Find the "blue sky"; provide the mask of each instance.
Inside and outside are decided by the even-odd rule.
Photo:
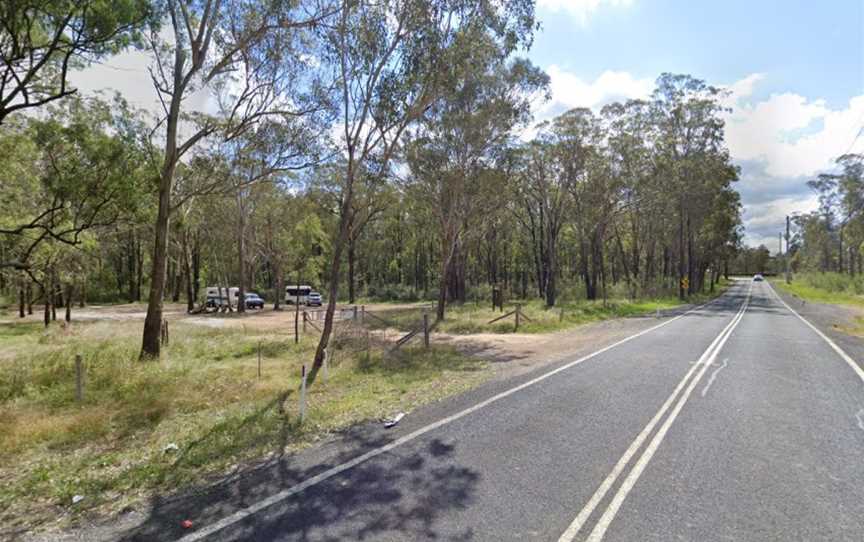
[[[537,13],[542,27],[528,56],[552,77],[553,101],[538,111],[538,117],[547,117],[573,106],[598,107],[615,99],[642,97],[650,93],[654,79],[662,72],[688,73],[733,91],[733,112],[727,119],[727,139],[734,160],[742,169],[742,178],[737,187],[743,197],[747,244],[766,243],[774,251],[786,213],[810,211],[816,200],[804,183],[821,171],[831,170],[834,157],[850,150],[864,152],[864,136],[854,139],[864,123],[864,2],[853,0],[818,2],[765,0],[716,2],[669,0],[538,0]]]
[[[598,108],[613,100],[648,97],[657,76],[663,72],[687,73],[732,90],[732,111],[727,120],[727,142],[734,160],[742,169],[742,179],[736,186],[742,195],[747,244],[765,244],[776,251],[776,235],[784,225],[786,213],[811,211],[817,203],[805,182],[820,172],[830,170],[835,157],[847,151],[864,152],[864,135],[854,138],[864,124],[864,0],[714,0],[537,0],[537,17],[542,25],[528,56],[551,76],[552,102],[536,107],[535,116],[539,122],[576,106]],[[156,110],[158,105],[147,71],[149,60],[144,53],[129,51],[72,75],[73,83],[86,93],[105,88],[119,91],[134,104]],[[204,89],[189,99],[191,107],[207,108],[208,98]]]

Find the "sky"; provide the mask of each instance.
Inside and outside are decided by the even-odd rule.
[[[527,56],[550,75],[552,100],[535,108],[536,121],[542,121],[573,107],[599,108],[614,100],[648,97],[656,79],[663,72],[690,74],[716,86],[728,87],[732,92],[726,130],[727,144],[735,163],[741,167],[741,178],[736,187],[742,196],[746,243],[753,246],[765,244],[774,252],[787,214],[814,210],[817,199],[805,182],[820,173],[834,171],[834,159],[845,152],[864,152],[864,44],[864,0],[721,0],[537,0],[537,17],[541,25]],[[71,79],[85,93],[104,88],[116,89],[139,107],[158,107],[147,72],[148,60],[142,53],[126,52],[76,74]],[[206,95],[193,96],[191,106],[207,109]]]
[[[736,186],[742,197],[746,244],[754,246],[765,244],[774,252],[778,247],[777,235],[785,226],[785,215],[814,210],[817,199],[805,183],[821,172],[835,171],[834,159],[845,152],[864,152],[864,132],[858,137],[864,123],[864,3],[860,0],[827,0],[819,2],[799,0],[701,1],[663,0],[537,0],[537,15],[542,27],[528,56],[550,75],[553,99],[536,113],[542,119],[576,106],[597,108],[611,101],[649,96],[659,73],[686,73],[732,91],[732,111],[725,120],[727,144],[734,161],[741,169],[741,177]]]

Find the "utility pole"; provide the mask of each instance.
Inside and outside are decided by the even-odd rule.
[[[791,283],[790,267],[789,254],[790,230],[790,218],[787,214],[786,219],[786,245],[785,268],[785,279],[787,284]]]

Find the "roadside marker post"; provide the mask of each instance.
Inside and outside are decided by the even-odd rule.
[[[299,406],[300,414],[300,422],[301,424],[305,421],[306,401],[306,381],[307,375],[306,370],[306,366],[307,365],[303,364],[301,372],[301,383],[300,402]]]
[[[262,371],[261,370],[261,342],[259,339],[258,343],[257,356],[258,365],[257,363],[257,375],[259,380],[260,380]]]
[[[423,313],[423,325],[424,343],[424,347],[428,349],[430,344],[429,323],[429,317],[428,313]]]

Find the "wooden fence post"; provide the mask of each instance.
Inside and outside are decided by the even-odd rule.
[[[357,321],[358,317],[358,308],[355,304],[353,307],[353,320],[356,321]]]
[[[305,334],[307,330],[306,328],[307,324],[308,316],[306,311],[304,309],[303,313],[302,328],[302,332]]]
[[[563,322],[564,318],[564,310],[562,307],[560,310],[559,318],[559,322]]]
[[[261,342],[259,339],[258,344],[258,349],[257,354],[258,354],[257,358],[258,362],[257,369],[257,375],[259,380],[261,377]]]
[[[428,349],[430,344],[429,325],[429,317],[428,313],[423,313],[423,325],[424,343],[424,347]]]
[[[365,321],[365,305],[362,305],[361,308],[361,323],[364,323]]]
[[[515,331],[518,331],[519,326],[520,322],[521,310],[521,304],[516,304],[515,317]]]
[[[75,358],[76,400],[79,403],[83,401],[83,388],[84,384],[83,379],[83,374],[82,357],[80,354],[76,354]]]

